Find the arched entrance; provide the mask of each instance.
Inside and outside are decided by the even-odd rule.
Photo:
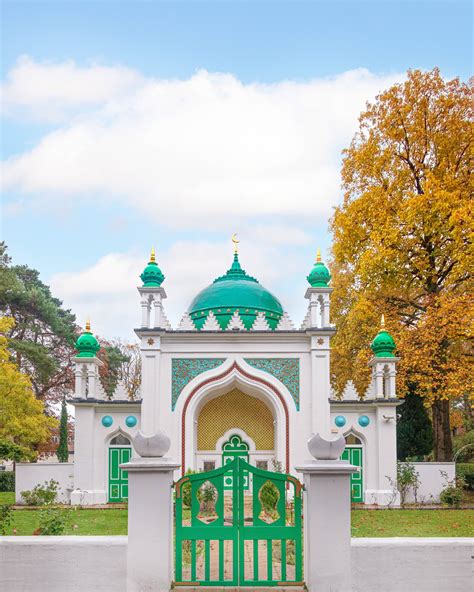
[[[127,463],[130,459],[132,450],[130,439],[121,433],[119,433],[110,440],[108,450],[108,503],[117,503],[127,501],[128,497],[128,472],[121,469],[120,464]]]
[[[341,456],[341,460],[346,460],[351,464],[358,467],[358,471],[351,474],[351,501],[354,503],[364,503],[363,464],[363,445],[362,441],[358,436],[351,432],[345,436],[346,443],[346,447]]]
[[[275,420],[271,409],[260,399],[250,395],[237,388],[233,388],[228,392],[204,401],[198,410],[196,419],[197,441],[196,459],[198,469],[211,470],[223,466],[227,459],[240,456],[255,466],[263,468],[275,457]]]
[[[190,384],[189,389],[183,391],[183,396],[176,409],[181,416],[181,447],[182,475],[189,468],[210,470],[221,465],[221,449],[216,449],[217,436],[212,447],[207,449],[198,444],[198,429],[200,412],[208,402],[236,390],[243,394],[262,403],[271,420],[273,437],[273,448],[264,448],[256,445],[252,451],[252,436],[249,442],[249,453],[255,464],[263,469],[264,465],[268,466],[270,459],[275,458],[283,465],[284,470],[289,471],[289,450],[290,434],[288,405],[286,401],[292,398],[283,385],[273,377],[263,378],[253,369],[242,368],[235,360],[223,370],[217,369],[204,373],[199,383]],[[234,422],[226,428],[239,428],[239,423]],[[256,457],[267,451],[267,457],[260,460]],[[253,415],[258,425],[259,413]],[[200,453],[205,450],[207,459]],[[241,405],[239,412],[243,410]]]

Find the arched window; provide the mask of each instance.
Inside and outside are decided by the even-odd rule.
[[[345,438],[347,446],[348,445],[362,445],[362,443],[360,439],[356,436],[354,434],[350,433]]]
[[[113,438],[110,442],[110,445],[121,446],[130,446],[131,444],[129,439],[123,435],[119,434]]]

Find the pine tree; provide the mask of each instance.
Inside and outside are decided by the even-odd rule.
[[[57,457],[60,462],[68,462],[69,455],[68,450],[68,417],[66,403],[65,399],[63,397],[61,412],[59,434],[59,442],[57,450]]]
[[[404,404],[398,408],[400,414],[400,418],[397,425],[397,456],[399,460],[404,461],[408,458],[419,458],[430,453],[433,445],[433,434],[432,425],[426,408],[421,397],[419,396],[411,389],[407,394],[404,400]]]

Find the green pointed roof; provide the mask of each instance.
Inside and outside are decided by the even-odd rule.
[[[321,259],[320,249],[318,249],[315,263],[313,268],[310,273],[307,277],[307,279],[311,287],[328,287],[331,277],[330,273],[328,269],[324,264]]]
[[[376,358],[377,357],[395,357],[394,352],[396,348],[395,342],[393,338],[384,328],[385,324],[384,320],[384,316],[382,315],[381,329],[376,336],[371,344],[371,348]]]
[[[226,329],[234,313],[238,313],[246,329],[251,328],[259,312],[264,313],[267,322],[272,331],[276,328],[283,314],[283,309],[279,300],[269,291],[260,284],[257,279],[247,274],[241,267],[237,252],[235,252],[232,264],[225,274],[215,279],[213,283],[201,291],[193,300],[189,308],[189,314],[198,331],[202,328],[210,312],[214,314],[222,330]]]
[[[145,268],[140,277],[143,282],[143,287],[157,287],[161,286],[162,282],[164,281],[165,277],[161,270],[156,263],[155,252],[154,248],[152,248],[150,259],[147,266]]]
[[[79,336],[75,344],[75,348],[78,352],[77,357],[96,357],[96,353],[100,348],[99,342],[92,333],[90,329],[90,323],[89,319],[86,323],[86,327],[84,332]]]

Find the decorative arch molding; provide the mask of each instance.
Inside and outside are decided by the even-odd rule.
[[[359,431],[353,427],[351,426],[347,431],[343,433],[344,438],[348,438],[346,437],[352,435],[358,438],[361,442],[360,446],[365,447],[366,445],[366,437]]]
[[[223,436],[218,439],[216,443],[216,452],[222,453],[222,449],[224,444],[230,440],[233,435],[238,435],[244,443],[245,442],[249,447],[249,452],[256,452],[256,447],[255,443],[251,437],[243,430],[238,428],[233,428],[226,431]]]
[[[105,439],[105,444],[107,449],[111,445],[111,441],[116,437],[120,435],[128,439],[130,443],[130,447],[131,445],[133,449],[132,435],[127,432],[126,432],[120,427],[119,427],[109,434],[108,433],[106,438]]]
[[[220,373],[215,369],[203,374],[202,380],[190,388],[187,393],[185,388],[182,393],[183,406],[177,408],[181,414],[181,468],[183,476],[186,470],[186,458],[195,452],[196,447],[195,420],[200,409],[207,401],[224,393],[235,385],[249,395],[259,398],[267,404],[273,412],[276,427],[275,452],[277,457],[285,459],[286,472],[289,472],[289,457],[290,427],[288,401],[293,400],[287,389],[273,377],[264,378],[258,375],[263,371],[256,371],[252,368],[247,369],[243,367],[245,362],[230,361]]]

